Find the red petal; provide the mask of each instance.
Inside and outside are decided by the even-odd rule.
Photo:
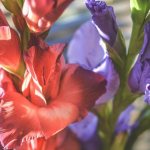
[[[2,144],[5,148],[14,148],[18,145],[24,140],[30,141],[32,137],[32,139],[33,139],[43,135],[41,131],[40,125],[36,114],[37,114],[36,110],[37,108],[33,105],[26,99],[20,94],[19,94],[15,92],[7,92],[3,97],[1,100],[0,107],[0,140]]]
[[[1,10],[0,11],[0,26],[8,26],[8,23],[6,19],[4,14],[3,14]]]
[[[97,99],[103,94],[104,94],[106,90],[105,86],[106,82],[103,77],[91,71],[86,70],[82,68],[77,65],[67,65],[62,75],[61,81],[60,84],[60,90],[58,95],[55,100],[46,107],[40,108],[38,111],[39,118],[45,137],[47,137],[51,136],[55,134],[59,131],[63,129],[71,123],[84,116],[88,109],[92,107]],[[79,108],[80,110],[80,115],[79,112]]]
[[[56,135],[57,137],[57,149],[60,150],[81,150],[81,147],[79,142],[73,133],[67,128],[66,129],[60,132]]]
[[[54,7],[53,11],[52,9],[50,13],[46,13],[48,14],[42,17],[44,18],[46,18],[44,19],[50,22],[50,26],[52,26],[55,21],[60,17],[63,12],[69,5],[73,0],[57,0],[57,3],[56,7]]]
[[[75,121],[76,121],[77,117],[78,119],[79,113],[78,108],[74,105],[70,103],[64,102],[62,102],[56,101],[52,103],[47,107],[42,107],[38,109],[38,114],[39,118],[43,133],[46,138],[48,138],[53,135],[55,134],[66,127],[71,123]]]
[[[10,27],[8,26],[0,26],[0,34],[1,32],[0,36],[0,40],[10,40],[11,38],[11,34]]]
[[[53,24],[63,12],[65,9],[73,0],[61,0],[51,1],[43,0],[42,2],[39,0],[25,0],[23,8],[23,13],[26,21],[30,30],[34,32],[43,32],[47,30],[53,25]],[[42,21],[40,20],[45,20],[44,23],[38,23]]]
[[[47,47],[43,49],[42,49],[38,47],[31,47],[28,52],[25,56],[25,61],[28,71],[31,75],[35,84],[41,89],[41,93],[43,93],[47,100],[48,99],[52,99],[57,96],[57,95],[59,88],[59,83],[62,70],[64,64],[64,60],[62,56],[61,55],[64,48],[64,44],[57,44],[52,46],[51,45],[48,49]]]
[[[8,74],[7,72],[6,74],[6,70],[5,72],[1,67],[0,69],[0,97],[1,97],[7,92],[11,92],[12,90],[12,92],[16,91],[12,81],[11,80]]]
[[[20,47],[20,43],[19,38],[16,32],[8,26],[0,26],[0,34],[1,32],[0,39],[0,65],[1,65],[12,70],[12,71],[16,71],[18,68],[20,64],[21,54]]]
[[[88,70],[86,70],[79,66],[78,65],[70,64],[71,65],[66,65],[66,67],[64,70],[61,80],[60,91],[58,96],[57,99],[58,100],[62,102],[67,102],[71,103],[75,105],[79,108],[84,111],[86,108],[86,110],[91,108],[95,103],[95,102],[100,96],[106,92],[106,80],[100,75]]]

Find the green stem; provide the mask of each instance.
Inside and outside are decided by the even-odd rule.
[[[141,48],[143,40],[142,32],[143,28],[143,26],[138,26],[140,25],[133,24],[132,28],[132,32],[129,46],[128,51],[127,59],[126,64],[126,74],[128,75],[132,65],[135,59]]]

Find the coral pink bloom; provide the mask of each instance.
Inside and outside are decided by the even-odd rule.
[[[20,45],[20,41],[18,36],[16,32],[11,28],[10,27],[7,22],[4,15],[3,14],[1,10],[0,11],[0,64],[1,66],[11,70],[12,71],[16,71],[18,69],[20,62],[21,56]]]
[[[23,85],[23,95],[14,90],[7,90],[8,85],[13,87],[12,83],[8,76],[3,76],[0,78],[1,88],[2,89],[0,111],[0,140],[2,144],[6,148],[14,148],[18,145],[27,145],[26,149],[31,146],[38,149],[40,139],[55,144],[51,140],[58,132],[62,130],[66,127],[71,123],[79,120],[86,115],[87,111],[93,106],[97,98],[99,98],[106,90],[106,82],[103,77],[88,70],[86,70],[79,66],[75,64],[65,65],[64,60],[62,54],[61,56],[64,45],[58,44],[53,46],[47,47],[49,46],[42,47],[38,46],[34,46],[30,48],[28,52],[25,56],[25,60],[27,68],[25,79]],[[54,148],[46,148],[49,150]],[[30,143],[30,146],[26,142]]]
[[[52,26],[52,25],[62,13],[65,9],[73,0],[39,0],[26,0],[24,1],[23,10],[23,14],[29,27],[31,31],[36,32],[42,32],[46,30]]]

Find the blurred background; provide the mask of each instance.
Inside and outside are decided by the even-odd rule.
[[[75,30],[83,23],[90,19],[91,19],[91,15],[90,15],[88,10],[87,10],[83,0],[74,0],[74,2],[67,8],[63,14],[55,24],[51,30],[51,31],[47,39],[47,41],[51,43],[56,42],[68,42],[71,38]],[[105,0],[108,4],[113,5],[115,12],[117,16],[117,21],[124,34],[124,35],[127,40],[127,45],[128,43],[131,31],[131,22],[130,15],[129,0],[120,0],[122,1],[116,0]]]
[[[71,39],[74,33],[77,29],[82,24],[91,18],[91,16],[84,4],[84,0],[74,0],[74,2],[67,8],[63,14],[54,25],[51,30],[46,40],[49,44],[51,44],[59,42],[63,42],[68,43]],[[126,45],[128,46],[131,33],[131,28],[132,24],[130,16],[130,13],[129,0],[105,0],[107,3],[108,4],[113,6],[114,8],[115,13],[117,17],[117,21],[119,26],[121,29],[126,40]],[[150,138],[150,131],[148,131],[144,133],[138,138],[138,140],[134,146],[133,150],[150,150],[150,142],[149,144]],[[9,22],[13,27],[12,21],[10,15],[3,7],[1,3],[0,4],[0,9],[2,9],[5,13]],[[137,107],[137,109],[135,113],[138,113],[141,108],[138,102]]]

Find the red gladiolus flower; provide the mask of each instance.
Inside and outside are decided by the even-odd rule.
[[[65,9],[73,0],[39,0],[26,0],[24,1],[23,10],[23,14],[29,27],[31,31],[36,32],[42,32],[46,30],[52,26],[53,24],[63,12]]]
[[[10,27],[7,22],[4,15],[3,14],[1,10],[0,11],[0,65],[5,68],[15,72],[19,67],[20,63],[21,56],[20,45],[20,41],[18,36],[16,32],[11,28]]]
[[[65,64],[62,54],[63,49],[65,45],[58,44],[50,47],[39,43],[39,46],[32,46],[29,50],[25,56],[25,61],[27,68],[24,81],[22,86],[23,94],[17,92],[13,86],[11,79],[4,72],[0,72],[2,76],[0,79],[1,94],[0,95],[0,140],[2,144],[6,148],[14,148],[18,145],[25,145],[29,148],[29,143],[34,145],[32,146],[39,148],[40,140],[50,142],[53,137],[60,131],[67,127],[71,123],[79,120],[86,115],[87,111],[93,106],[95,102],[106,90],[105,88],[106,82],[103,77],[88,70],[84,69],[78,65],[74,64]],[[8,87],[13,87],[9,90]]]

